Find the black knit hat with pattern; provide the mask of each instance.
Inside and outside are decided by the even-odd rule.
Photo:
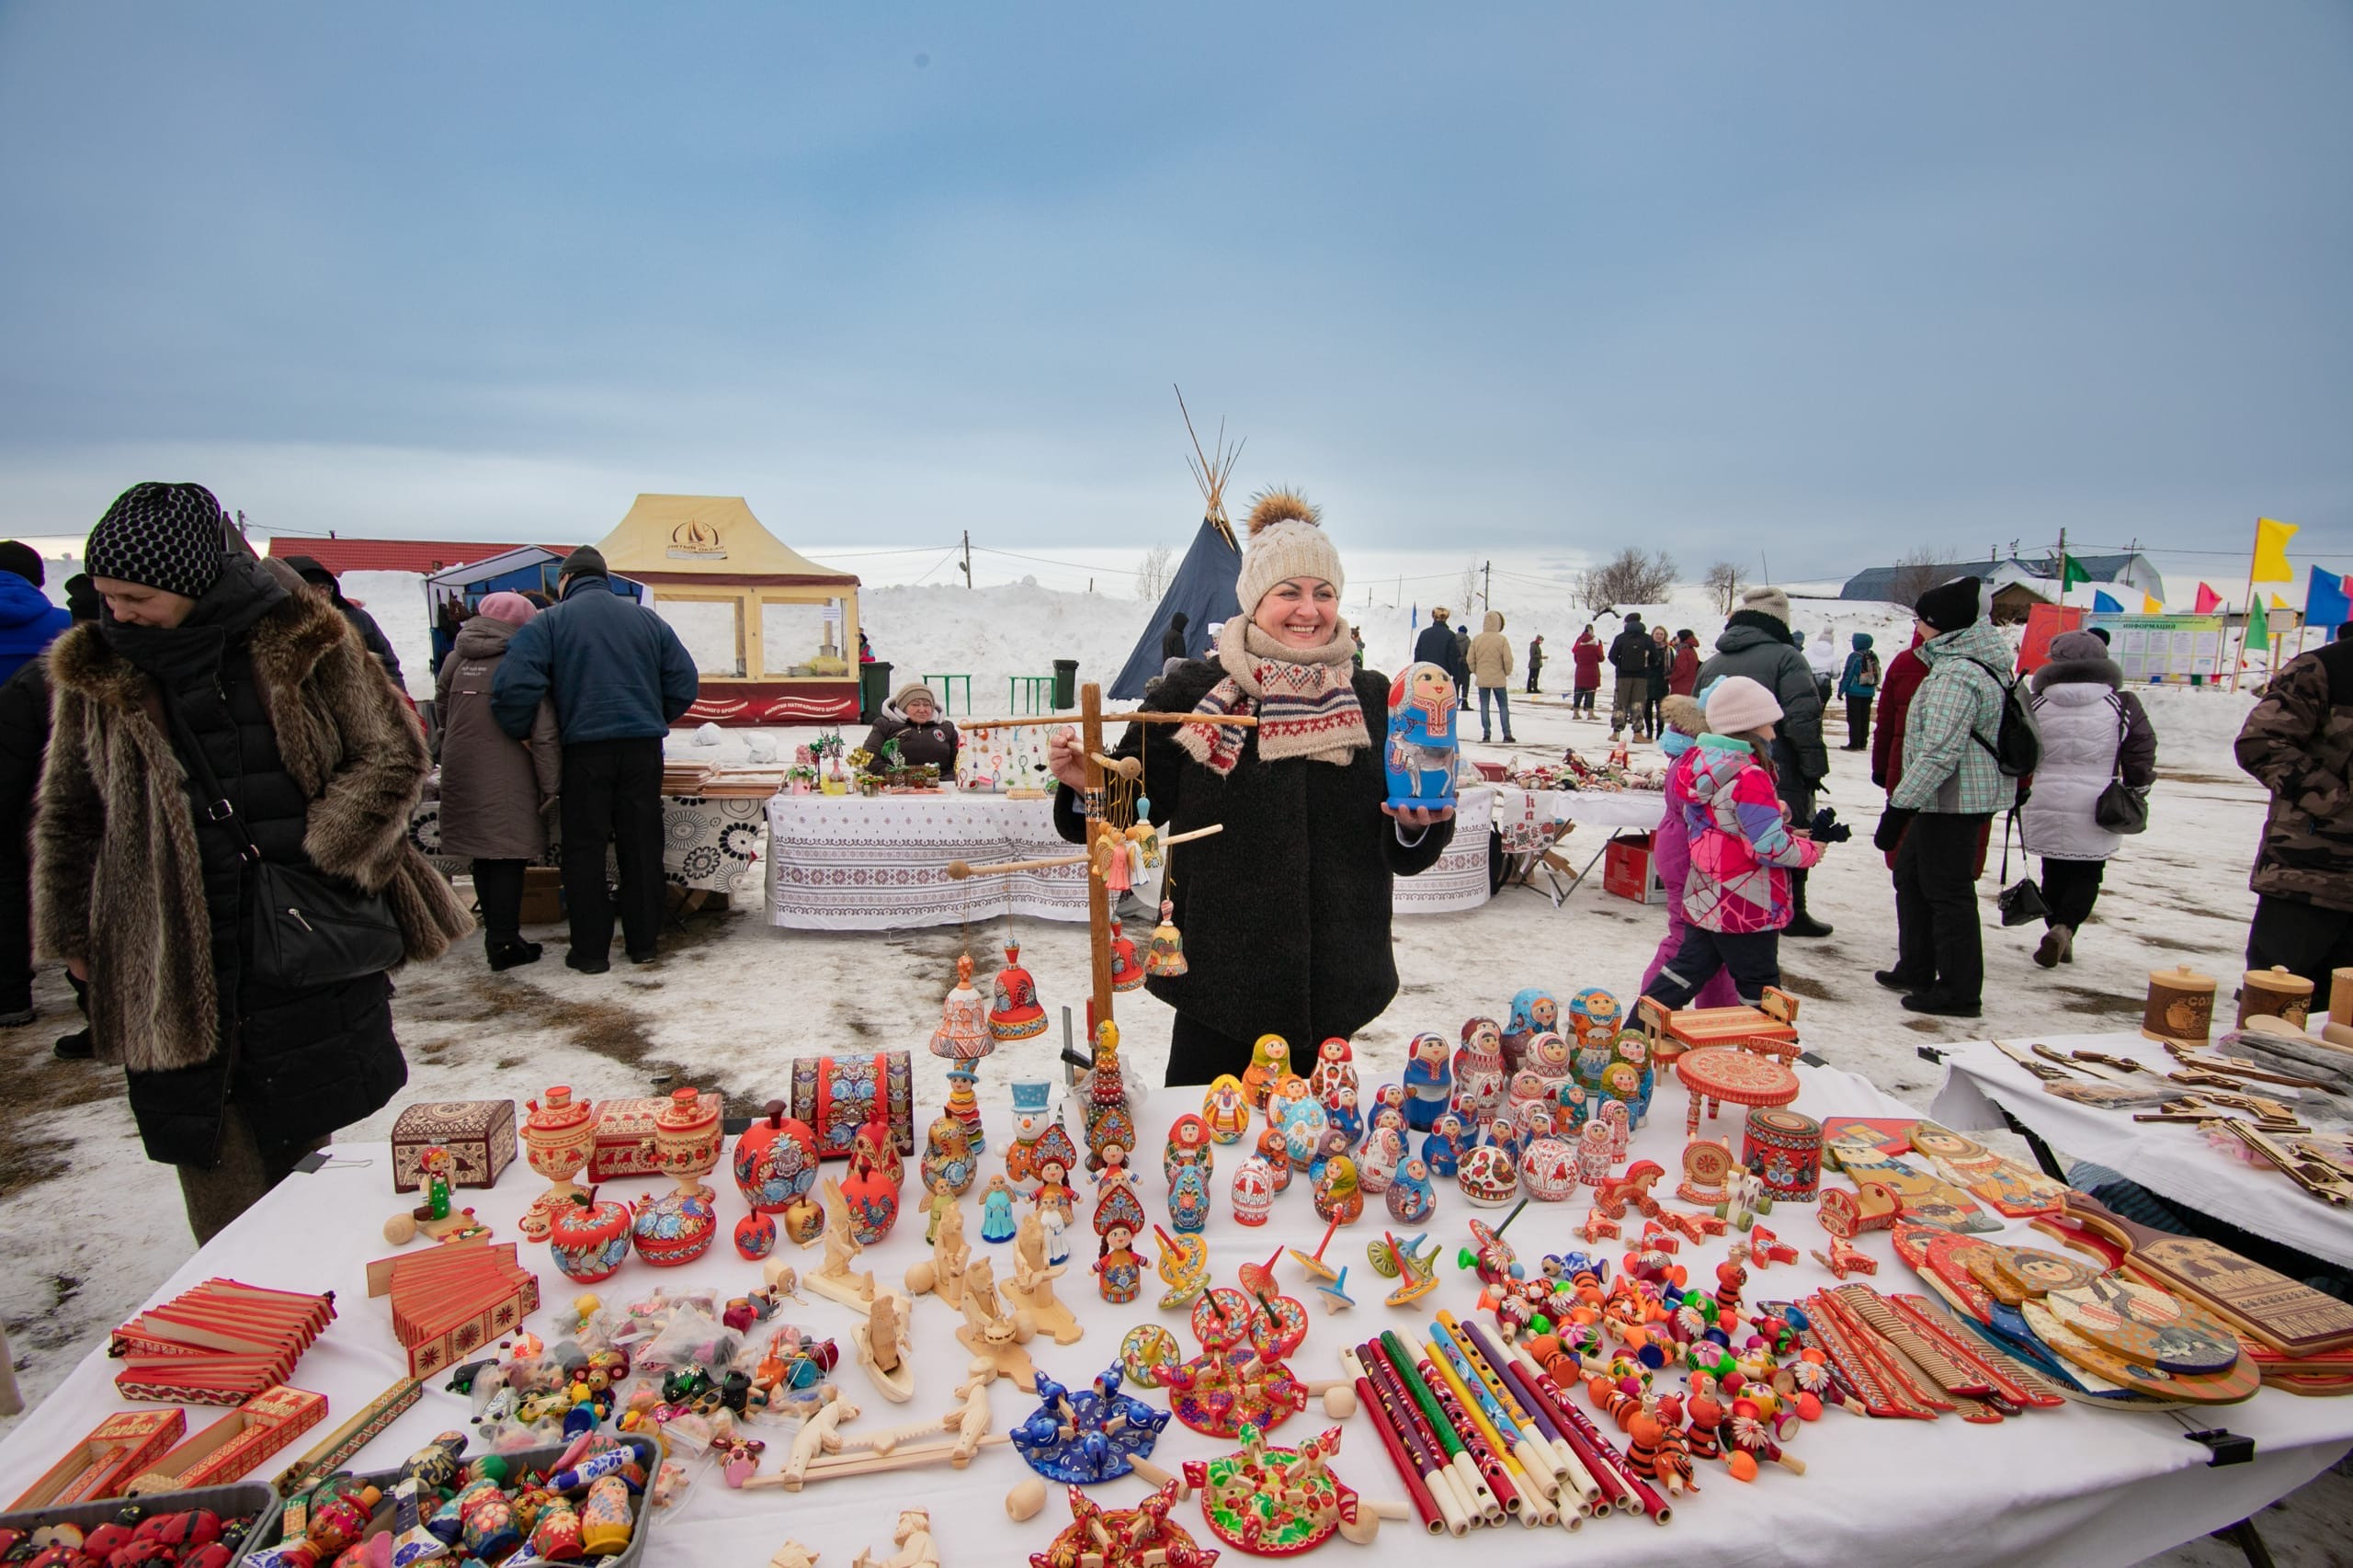
[[[202,485],[148,482],[135,484],[116,499],[87,538],[84,562],[89,575],[120,580],[191,597],[200,597],[219,576],[223,548],[225,518],[217,498]]]

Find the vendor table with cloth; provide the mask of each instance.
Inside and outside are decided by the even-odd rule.
[[[769,832],[767,896],[770,924],[797,929],[864,930],[950,925],[1015,915],[1081,923],[1087,918],[1085,868],[1079,864],[958,881],[948,875],[948,865],[960,859],[973,866],[1077,854],[1054,830],[1051,797],[1023,799],[986,792],[865,796],[779,795],[767,803]],[[1437,865],[1416,877],[1395,879],[1392,908],[1400,915],[1446,913],[1477,907],[1488,898],[1486,847],[1490,791],[1463,791],[1455,838]]]
[[[762,799],[666,796],[664,800],[663,868],[668,882],[690,891],[732,894],[742,885],[758,854]],[[441,851],[439,800],[426,798],[412,809],[408,839],[437,869],[449,876],[471,874],[470,858],[445,856]],[[554,812],[546,816],[550,847],[538,864],[553,868],[561,865],[561,832]],[[608,846],[608,874],[613,869],[611,848]]]
[[[1870,1422],[1835,1409],[1794,1438],[1805,1476],[1773,1468],[1750,1485],[1709,1464],[1664,1529],[1635,1515],[1586,1522],[1572,1541],[1557,1529],[1508,1526],[1437,1540],[1392,1520],[1370,1548],[1328,1547],[1333,1568],[1536,1568],[1588,1561],[1622,1568],[1846,1563],[2123,1565],[2245,1517],[2317,1474],[2353,1443],[2353,1399],[2306,1399],[2268,1389],[2245,1404],[2177,1414],[2104,1412],[2072,1404],[1981,1427],[1959,1420]],[[989,1447],[961,1471],[945,1466],[819,1482],[798,1494],[729,1491],[703,1460],[682,1503],[654,1517],[646,1568],[763,1568],[789,1537],[845,1565],[861,1547],[886,1545],[900,1506],[927,1505],[949,1568],[1018,1568],[1068,1521],[1060,1485],[1039,1518],[1017,1525],[1003,1511],[1006,1492],[1030,1473],[1012,1449]],[[386,1299],[369,1299],[363,1266],[392,1252],[377,1233],[381,1219],[413,1200],[392,1193],[386,1145],[336,1145],[325,1168],[291,1176],[179,1269],[152,1298],[159,1302],[210,1277],[335,1295],[338,1317],[288,1380],[330,1397],[323,1436],[403,1375]],[[1328,1315],[1288,1257],[1276,1266],[1283,1289],[1308,1306],[1309,1335],[1291,1363],[1307,1379],[1336,1376],[1340,1349],[1387,1329],[1420,1335],[1440,1307],[1470,1319],[1479,1288],[1452,1260],[1477,1211],[1447,1182],[1428,1230],[1444,1257],[1438,1289],[1410,1312],[1387,1310],[1363,1250],[1385,1225],[1378,1210],[1333,1237],[1327,1260],[1347,1265],[1355,1310]],[[911,1312],[915,1396],[900,1406],[885,1402],[851,1357],[852,1313],[804,1289],[781,1319],[837,1340],[845,1357],[833,1381],[863,1413],[844,1432],[882,1430],[949,1412],[970,1358],[951,1335],[961,1318],[936,1300],[917,1298]],[[1157,1322],[1192,1348],[1182,1314],[1156,1310],[1156,1278],[1135,1303],[1109,1306],[1090,1287],[1085,1210],[1059,1295],[1086,1329],[1068,1347],[1040,1335],[1029,1347],[1040,1370],[1078,1388],[1112,1362],[1129,1327]],[[108,1413],[123,1410],[101,1345],[0,1441],[0,1496],[15,1496]],[[1302,1181],[1293,1182],[1262,1229],[1235,1224],[1225,1198],[1234,1151],[1219,1148],[1216,1210],[1206,1235],[1217,1284],[1287,1245],[1313,1250],[1323,1233]],[[760,1267],[735,1257],[723,1235],[745,1209],[722,1165],[715,1174],[722,1238],[713,1253],[684,1267],[659,1270],[633,1258],[594,1290],[616,1309],[651,1295],[711,1287],[726,1297],[757,1286]],[[472,1408],[435,1376],[423,1399],[358,1458],[358,1469],[390,1468],[443,1429],[467,1429]],[[1799,1108],[1811,1116],[1914,1114],[1856,1074],[1802,1066]],[[1405,1496],[1367,1415],[1347,1419],[1334,1473],[1371,1500]],[[1526,1263],[1573,1245],[1585,1204],[1529,1205],[1506,1235]],[[457,1192],[506,1242],[543,1183],[517,1161],[494,1189]],[[1631,1153],[1675,1167],[1682,1144],[1681,1094],[1665,1081]],[[921,1214],[910,1212],[858,1265],[892,1284],[926,1252]],[[1750,1272],[1747,1298],[1798,1298],[1834,1282],[1812,1260]],[[1171,1422],[1152,1458],[1168,1471],[1236,1448]],[[525,1325],[540,1334],[575,1293],[540,1244],[523,1244],[548,1305]],[[2252,1462],[2212,1469],[2186,1428],[2221,1426],[2256,1442]],[[1882,1231],[1858,1238],[1887,1291],[1920,1290]],[[1766,1221],[1799,1249],[1826,1246],[1811,1205],[1781,1204]],[[1147,1147],[1197,1098],[1162,1089],[1138,1116]],[[989,1392],[995,1432],[1009,1432],[1038,1403],[1001,1380]],[[1286,1446],[1332,1425],[1313,1403],[1271,1435]],[[969,1244],[1006,1275],[1010,1251],[980,1241],[977,1201],[964,1201]],[[984,1183],[1009,1132],[1009,1108],[989,1104]],[[1711,1277],[1728,1243],[1720,1237],[1680,1253],[1697,1278]],[[1091,1489],[1105,1506],[1132,1506],[1147,1490],[1132,1477]],[[766,1424],[762,1472],[779,1470],[794,1428]],[[1155,1167],[1138,1185],[1155,1220],[1165,1190]],[[667,1182],[608,1183],[606,1197],[633,1199]],[[780,1255],[807,1275],[823,1255],[785,1244]],[[1174,1517],[1203,1538],[1199,1502],[1184,1501]],[[1737,1110],[1702,1129],[1739,1142]],[[2049,1244],[2019,1222],[2002,1240]],[[510,1093],[537,1093],[542,1081],[510,1076]],[[1130,1387],[1157,1408],[1165,1396]],[[274,1475],[305,1443],[267,1467]]]
[[[2136,1123],[2130,1109],[2103,1110],[2043,1093],[2041,1082],[1986,1040],[1944,1047],[1947,1072],[1931,1108],[1932,1119],[1958,1131],[2004,1128],[2004,1110],[2043,1142],[2075,1158],[2103,1165],[2175,1203],[2339,1267],[2353,1267],[2353,1215],[2309,1196],[2278,1171],[2256,1167],[2211,1145],[2196,1124]],[[2162,1070],[2171,1064],[2162,1046],[2136,1033],[2022,1038],[2004,1041],[2024,1053],[2040,1042],[2063,1058],[2076,1049],[2128,1058]],[[2250,1082],[2246,1092],[2261,1096],[2274,1092]],[[2182,1085],[2183,1096],[2200,1092]]]

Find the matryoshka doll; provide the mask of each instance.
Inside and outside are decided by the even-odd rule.
[[[1554,1123],[1556,1130],[1565,1134],[1582,1128],[1589,1119],[1592,1102],[1584,1085],[1571,1079],[1559,1085],[1554,1093]]]
[[[1404,1108],[1408,1128],[1415,1132],[1428,1132],[1438,1117],[1449,1107],[1452,1094],[1451,1053],[1442,1037],[1432,1032],[1417,1035],[1408,1045],[1408,1062],[1404,1074]]]
[[[1273,1205],[1275,1187],[1272,1169],[1266,1159],[1255,1153],[1245,1157],[1236,1171],[1232,1187],[1233,1215],[1238,1224],[1256,1227],[1266,1223]]]
[[[1098,1259],[1093,1269],[1097,1277],[1099,1293],[1106,1301],[1118,1305],[1134,1301],[1140,1288],[1142,1259],[1131,1248],[1135,1237],[1146,1222],[1142,1205],[1131,1184],[1117,1180],[1108,1187],[1095,1214],[1094,1226],[1100,1240]]]
[[[1349,1146],[1353,1147],[1361,1138],[1363,1128],[1362,1119],[1358,1108],[1358,1091],[1355,1085],[1344,1084],[1335,1093],[1325,1107],[1330,1126],[1346,1136]]]
[[[1269,1033],[1259,1037],[1253,1047],[1253,1058],[1243,1078],[1243,1087],[1252,1108],[1262,1113],[1266,1111],[1269,1096],[1278,1082],[1290,1074],[1289,1043],[1280,1036]]]
[[[1212,1081],[1204,1096],[1202,1116],[1210,1129],[1213,1141],[1222,1145],[1239,1142],[1250,1125],[1251,1104],[1239,1079],[1231,1074],[1221,1074]]]
[[[1381,1196],[1395,1178],[1396,1171],[1406,1156],[1404,1135],[1401,1128],[1385,1126],[1375,1130],[1367,1139],[1358,1160],[1359,1187],[1370,1196]]]
[[[1316,1064],[1309,1075],[1310,1092],[1329,1110],[1334,1108],[1336,1093],[1344,1085],[1352,1089],[1358,1087],[1358,1077],[1353,1062],[1351,1047],[1346,1038],[1335,1037],[1326,1040],[1319,1046]]]
[[[1514,994],[1501,1038],[1507,1070],[1517,1072],[1523,1065],[1535,1035],[1557,1028],[1559,1012],[1558,1005],[1547,989],[1525,988]]]
[[[1627,1101],[1612,1097],[1600,1105],[1596,1120],[1608,1130],[1610,1142],[1610,1157],[1613,1164],[1626,1159],[1630,1142],[1631,1110]]]
[[[975,1176],[975,1165],[963,1124],[953,1115],[943,1113],[930,1124],[919,1166],[919,1183],[926,1191],[935,1190],[938,1184],[944,1181],[952,1192],[960,1196],[970,1189]]]
[[[1196,1233],[1203,1230],[1209,1219],[1211,1200],[1211,1167],[1205,1165],[1184,1165],[1176,1167],[1170,1184],[1166,1201],[1173,1230],[1184,1233]]]
[[[1622,1006],[1613,994],[1600,987],[1589,987],[1576,993],[1569,1004],[1569,1023],[1576,1042],[1581,1046],[1597,1038],[1606,1044],[1618,1032],[1623,1017]]]
[[[1608,1180],[1614,1163],[1611,1154],[1612,1138],[1608,1124],[1597,1117],[1586,1122],[1580,1133],[1577,1145],[1578,1179],[1584,1186],[1597,1187]]]
[[[1466,1138],[1465,1124],[1461,1112],[1449,1109],[1438,1116],[1422,1145],[1420,1156],[1434,1177],[1451,1177],[1456,1175]]]
[[[1005,948],[1005,964],[993,980],[992,997],[986,1018],[987,1034],[999,1045],[1043,1035],[1049,1026],[1045,1011],[1037,999],[1035,983],[1029,972],[1020,965],[1018,942],[1008,941]]]
[[[1502,1110],[1525,1131],[1528,1124],[1528,1108],[1534,1106],[1544,1108],[1544,1131],[1550,1131],[1550,1087],[1539,1074],[1527,1067],[1512,1074]]]
[[[1320,1104],[1307,1093],[1303,1079],[1287,1078],[1268,1102],[1269,1125],[1283,1136],[1292,1168],[1304,1169],[1313,1162],[1319,1140],[1328,1122]]]
[[[1524,1071],[1533,1072],[1552,1091],[1572,1080],[1572,1048],[1564,1037],[1555,1031],[1543,1030],[1531,1037],[1523,1066]]]
[[[1287,1139],[1279,1128],[1269,1127],[1262,1130],[1257,1141],[1256,1156],[1268,1165],[1272,1192],[1279,1194],[1286,1189],[1290,1179],[1291,1165]]]
[[[1410,1131],[1402,1102],[1376,1101],[1367,1120],[1368,1136],[1385,1129],[1398,1132],[1402,1138]],[[1388,1090],[1394,1090],[1398,1086],[1392,1085],[1383,1087]]]
[[[1401,1131],[1404,1129],[1405,1091],[1401,1084],[1392,1082],[1381,1085],[1373,1092],[1370,1099],[1363,1102],[1368,1126],[1374,1125],[1376,1114],[1385,1108],[1392,1108],[1396,1112]]]
[[[1552,1101],[1540,1098],[1522,1102],[1513,1107],[1510,1119],[1523,1153],[1529,1142],[1536,1138],[1552,1136],[1554,1131]]]
[[[1427,1220],[1434,1210],[1436,1192],[1429,1165],[1420,1158],[1412,1156],[1400,1165],[1385,1196],[1389,1211],[1393,1220],[1404,1224],[1418,1224]]]
[[[1525,1140],[1508,1114],[1499,1112],[1490,1118],[1481,1135],[1482,1144],[1502,1150],[1511,1160],[1516,1167]]]
[[[1499,1026],[1490,1017],[1475,1017],[1465,1021],[1461,1032],[1461,1044],[1453,1056],[1455,1101],[1481,1120],[1503,1096],[1506,1082]]]
[[[1573,1072],[1574,1081],[1585,1089],[1589,1099],[1597,1101],[1604,1094],[1603,1074],[1613,1058],[1613,1040],[1608,1036],[1579,1036],[1573,1048]]]
[[[1616,1060],[1636,1067],[1640,1075],[1637,1092],[1631,1104],[1633,1114],[1632,1125],[1638,1129],[1645,1125],[1654,1090],[1654,1079],[1648,1037],[1639,1030],[1626,1029],[1617,1034],[1613,1049]]]
[[[1075,1222],[1076,1190],[1069,1181],[1069,1170],[1059,1152],[1050,1152],[1041,1162],[1039,1172],[1040,1185],[1031,1194],[1031,1201],[1042,1210],[1059,1210],[1066,1225]]]
[[[1349,1155],[1354,1144],[1339,1129],[1328,1125],[1318,1134],[1314,1153],[1306,1168],[1308,1177],[1312,1185],[1321,1182],[1325,1166],[1333,1159]]]
[[[1603,1098],[1597,1106],[1597,1114],[1606,1119],[1610,1115],[1609,1106],[1618,1105],[1627,1134],[1631,1133],[1641,1092],[1641,1073],[1633,1064],[1621,1059],[1614,1058],[1603,1073]],[[1624,1158],[1625,1134],[1618,1135],[1618,1157]]]
[[[1315,1181],[1313,1197],[1317,1216],[1328,1221],[1336,1220],[1341,1224],[1351,1223],[1362,1215],[1363,1200],[1354,1161],[1347,1153],[1341,1153],[1333,1154],[1324,1162],[1322,1172]]]
[[[1187,1112],[1177,1117],[1171,1125],[1164,1149],[1164,1176],[1173,1186],[1179,1167],[1197,1165],[1208,1169],[1213,1165],[1210,1128],[1204,1118]]]

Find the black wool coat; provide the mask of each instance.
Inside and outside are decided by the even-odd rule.
[[[1352,680],[1372,744],[1344,766],[1302,759],[1262,764],[1253,729],[1231,774],[1220,777],[1176,745],[1175,725],[1130,726],[1115,755],[1142,756],[1152,820],[1171,834],[1220,823],[1224,831],[1171,850],[1175,914],[1190,969],[1183,977],[1147,979],[1147,989],[1176,1011],[1227,1037],[1246,1041],[1271,1031],[1309,1054],[1324,1038],[1352,1035],[1382,1013],[1398,990],[1391,932],[1392,877],[1415,875],[1435,864],[1452,838],[1453,821],[1438,824],[1407,846],[1381,808],[1388,793],[1381,760],[1389,678],[1360,670]],[[1165,678],[1155,695],[1160,711],[1190,711],[1223,676],[1217,665],[1192,660]],[[1084,842],[1085,820],[1074,791],[1062,786],[1054,798],[1056,827],[1071,842]]]

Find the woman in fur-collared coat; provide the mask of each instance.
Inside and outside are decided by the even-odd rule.
[[[406,1081],[384,974],[290,992],[251,974],[244,911],[254,893],[241,852],[247,833],[267,861],[317,869],[388,895],[411,960],[438,956],[472,922],[404,835],[428,763],[418,727],[343,616],[314,592],[287,585],[249,555],[225,549],[219,504],[199,485],[138,484],[119,497],[90,535],[85,559],[106,611],[60,638],[49,656],[55,712],[35,827],[35,926],[40,949],[85,979],[96,1055],[126,1069],[129,1101],[150,1158],[177,1166],[192,1230],[207,1241],[337,1130],[382,1108]],[[198,744],[236,811],[233,824],[199,808],[200,768],[185,766],[183,744]]]

